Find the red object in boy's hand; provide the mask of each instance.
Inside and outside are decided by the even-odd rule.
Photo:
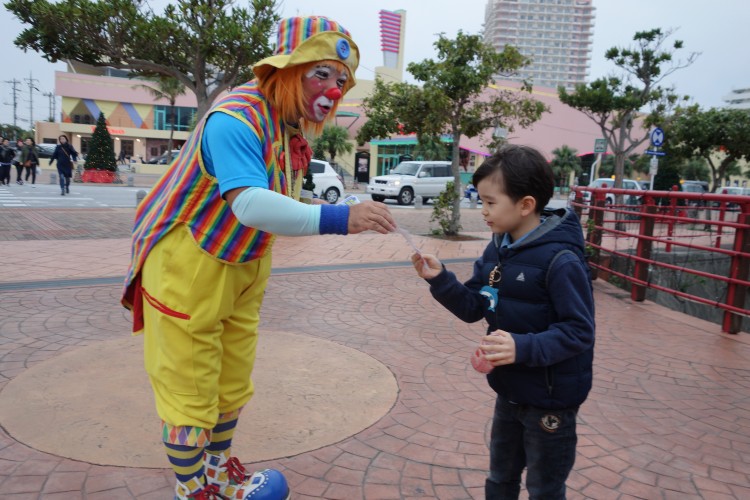
[[[478,346],[471,357],[471,363],[473,368],[478,372],[486,374],[490,373],[495,367],[485,358],[482,350]]]

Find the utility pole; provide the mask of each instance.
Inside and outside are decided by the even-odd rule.
[[[56,107],[55,94],[52,92],[48,92],[43,94],[45,96],[49,98],[49,121],[54,123],[55,119]]]
[[[12,85],[12,94],[13,98],[12,102],[13,110],[13,126],[17,128],[17,115],[18,95],[19,91],[18,86],[21,82],[15,79],[4,82]]]
[[[31,71],[29,78],[24,80],[27,82],[29,89],[29,126],[32,131],[34,130],[33,111],[33,94],[35,90],[39,92],[39,89],[36,87],[35,82],[38,83],[38,80],[33,78]]]

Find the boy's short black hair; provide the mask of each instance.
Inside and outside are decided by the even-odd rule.
[[[548,162],[540,152],[532,147],[508,144],[502,147],[479,166],[473,175],[472,182],[475,187],[484,179],[492,177],[494,181],[501,180],[504,191],[513,201],[517,202],[526,196],[533,196],[536,201],[536,210],[539,214],[549,202],[554,192],[554,175]]]

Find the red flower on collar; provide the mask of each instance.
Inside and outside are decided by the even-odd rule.
[[[303,174],[305,173],[312,157],[312,151],[306,139],[300,135],[291,136],[289,143],[290,155],[292,170],[296,172],[302,170]]]

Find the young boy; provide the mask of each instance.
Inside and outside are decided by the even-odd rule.
[[[487,380],[497,395],[491,434],[489,475],[484,492],[488,500],[518,498],[522,471],[527,468],[526,486],[530,498],[565,499],[565,481],[575,461],[577,412],[591,388],[594,339],[594,305],[591,284],[584,256],[584,243],[581,226],[575,214],[567,209],[543,210],[553,194],[554,178],[548,163],[538,151],[528,147],[508,145],[486,160],[474,173],[472,181],[482,201],[482,214],[494,238],[475,265],[472,278],[463,285],[432,255],[416,254],[411,257],[417,273],[429,283],[433,297],[456,316],[467,322],[488,321],[487,336],[480,347],[486,360],[494,367]]]

